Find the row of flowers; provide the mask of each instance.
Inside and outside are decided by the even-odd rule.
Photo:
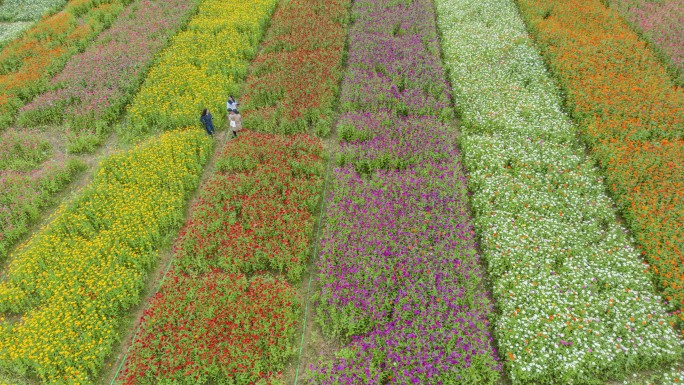
[[[315,301],[316,319],[326,334],[340,338],[344,346],[335,356],[312,365],[308,374],[310,384],[428,384],[451,383],[492,384],[499,380],[501,370],[489,330],[492,305],[486,291],[469,215],[466,181],[459,159],[449,88],[441,62],[432,0],[388,2],[381,0],[357,0],[351,9],[355,22],[350,29],[348,66],[342,86],[340,104],[343,110],[337,129],[342,142],[335,160],[321,240],[321,252],[316,264],[318,284],[321,288]]]
[[[21,36],[0,48],[0,128],[6,127],[14,122],[16,113],[22,106],[46,89],[50,78],[62,68],[68,59],[82,49],[103,30],[108,27],[132,0],[71,0],[62,11],[43,19]]]
[[[198,124],[199,113],[206,107],[213,113],[215,126],[222,127],[226,121],[226,101],[229,95],[238,95],[246,76],[250,60],[255,56],[257,47],[276,5],[276,0],[243,1],[233,0],[206,0],[199,6],[198,13],[188,23],[187,28],[174,37],[168,47],[161,53],[149,72],[140,90],[127,108],[127,122],[118,128],[120,135],[125,138],[137,138],[153,132]]]
[[[50,90],[42,94],[21,109],[18,119],[19,125],[33,127],[41,125],[67,123],[74,134],[85,134],[96,135],[95,140],[102,140],[120,115],[133,93],[137,91],[153,58],[195,11],[198,1],[186,1],[138,0],[133,2],[125,9],[108,30],[100,34],[94,42],[83,52],[71,58],[61,73],[50,80]]]
[[[566,0],[554,3],[553,8],[540,0],[520,0],[520,10],[539,46],[567,96],[567,104],[594,156],[605,171],[607,185],[650,266],[650,270],[668,302],[668,309],[678,314],[680,328],[684,327],[684,266],[682,262],[684,239],[684,99],[684,88],[676,86],[658,58],[617,13],[599,0],[584,1]]]
[[[450,71],[456,104],[462,119],[463,134],[461,142],[469,178],[476,229],[492,281],[494,297],[500,314],[495,321],[495,331],[501,353],[513,383],[547,384],[596,383],[605,378],[616,377],[679,359],[682,349],[639,256],[625,230],[618,223],[610,198],[606,195],[602,178],[586,155],[576,135],[577,129],[562,111],[560,94],[526,31],[525,26],[513,0],[436,0],[438,23],[442,33],[445,62]],[[567,9],[562,15],[573,15],[578,11]],[[557,8],[550,18],[559,17]]]
[[[125,152],[115,154],[103,161],[93,180],[75,199],[60,206],[47,225],[18,250],[7,268],[0,286],[0,312],[6,315],[21,314],[21,322],[11,322],[12,317],[0,322],[0,366],[3,370],[20,374],[28,373],[50,383],[75,384],[93,384],[106,357],[118,339],[119,329],[129,309],[139,302],[139,293],[149,271],[157,259],[159,246],[164,238],[182,223],[186,198],[197,186],[203,166],[213,143],[202,133],[193,129],[168,133]]]
[[[262,50],[252,63],[242,100],[245,116],[245,124],[261,131],[289,134],[308,131],[311,127],[318,136],[327,136],[332,126],[334,103],[337,97],[339,80],[342,75],[342,65],[351,0],[294,0],[280,4],[273,17],[272,25],[261,46]]]
[[[216,158],[217,170],[201,188],[199,200],[193,205],[190,216],[175,243],[175,265],[143,317],[140,331],[136,337],[119,380],[126,384],[154,384],[165,381],[196,384],[211,383],[279,383],[285,363],[294,349],[294,335],[301,310],[301,300],[294,289],[281,275],[293,282],[298,282],[306,264],[315,212],[323,182],[322,147],[318,139],[302,135],[290,137],[244,132],[242,136],[229,142]]]

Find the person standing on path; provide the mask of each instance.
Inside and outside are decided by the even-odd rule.
[[[205,128],[205,129],[209,136],[213,137],[214,131],[213,121],[212,116],[209,110],[208,109],[204,109],[201,115],[200,120],[203,124]]]
[[[233,137],[237,137],[237,132],[241,130],[242,128],[242,119],[240,114],[234,109],[233,109],[229,111],[229,117],[230,127],[233,134]]]

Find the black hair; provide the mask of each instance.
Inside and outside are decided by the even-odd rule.
[[[208,109],[204,108],[206,109],[203,109],[201,116],[202,117],[207,115],[208,111]]]

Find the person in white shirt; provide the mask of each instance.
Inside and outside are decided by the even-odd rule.
[[[226,102],[228,112],[230,113],[231,110],[237,110],[237,106],[238,104],[237,102],[232,95],[230,95],[228,100],[227,103]]]

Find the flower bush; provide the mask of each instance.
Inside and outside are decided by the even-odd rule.
[[[15,120],[15,114],[20,107],[45,90],[50,77],[59,71],[70,57],[86,46],[98,33],[107,28],[131,0],[71,0],[62,11],[43,19],[17,39],[12,41],[0,49],[0,128],[9,126]]]
[[[0,133],[0,170],[29,171],[34,169],[47,159],[50,154],[52,149],[50,143],[37,132],[12,130],[8,130]]]
[[[10,248],[21,238],[38,219],[40,210],[54,203],[54,196],[66,186],[78,172],[84,168],[84,164],[78,160],[59,156],[52,162],[42,164],[52,153],[52,147],[38,132],[10,130],[0,133],[0,261],[4,261]]]
[[[191,218],[182,231],[177,244],[177,258],[180,269],[196,273],[215,268],[232,273],[252,273],[256,271],[267,270],[284,274],[293,282],[299,281],[308,261],[309,245],[323,180],[322,146],[319,140],[302,134],[288,137],[246,132],[236,140],[231,140],[220,153],[216,162],[218,171],[202,188],[201,197],[193,209]]]
[[[131,96],[138,88],[153,58],[167,43],[179,27],[191,16],[198,2],[177,0],[171,1],[139,0],[133,2],[125,9],[108,30],[104,32],[83,52],[71,58],[62,72],[50,81],[51,90],[42,94],[20,110],[19,124],[25,126],[35,126],[49,124],[60,124],[66,121],[72,131],[96,134],[102,140],[113,123],[117,120]]]
[[[426,163],[401,171],[378,171],[366,180],[349,167],[335,169],[335,178],[328,201],[318,278],[322,287],[316,305],[317,319],[326,333],[350,341],[332,363],[315,366],[311,382],[319,384],[446,383],[451,382],[476,384],[495,383],[499,376],[499,368],[488,328],[491,305],[483,287],[483,278],[468,217],[464,179],[458,162]]]
[[[195,278],[173,269],[160,290],[151,301],[151,307],[144,313],[141,329],[136,338],[121,378],[123,384],[157,384],[161,382],[172,382],[178,384],[270,384],[277,379],[280,373],[271,371],[273,367],[282,366],[291,351],[296,322],[300,312],[295,290],[290,285],[267,274],[248,279],[242,274],[229,274],[214,269]]]
[[[247,79],[244,96],[241,100],[246,125],[262,131],[285,133],[307,132],[311,126],[318,136],[327,136],[332,126],[333,111],[341,75],[349,15],[350,0],[295,0],[281,3],[271,19],[269,30],[261,46],[262,50],[252,63],[250,75]]]
[[[0,310],[4,315],[21,314],[21,322],[12,322],[11,318],[0,322],[0,368],[18,374],[30,373],[45,382],[60,384],[92,384],[118,336],[119,328],[129,309],[139,302],[139,294],[148,271],[155,264],[162,239],[181,223],[187,195],[197,186],[202,166],[207,160],[212,141],[196,129],[165,134],[128,151],[112,155],[103,162],[90,185],[73,201],[62,205],[54,215],[51,222],[20,248],[8,266],[0,286]]]
[[[576,135],[577,130],[562,112],[559,93],[525,30],[525,25],[512,1],[437,0],[436,5],[446,64],[450,71],[456,104],[462,119],[463,134],[461,142],[469,175],[476,229],[492,281],[494,298],[500,313],[495,322],[497,342],[513,383],[538,384],[599,383],[606,378],[621,377],[630,372],[677,360],[683,350],[647,274],[646,269],[625,230],[617,223],[615,210],[604,191],[603,179],[587,157]]]
[[[186,29],[175,36],[169,46],[165,49],[149,72],[142,87],[127,109],[129,122],[121,127],[119,132],[123,137],[136,138],[149,132],[199,124],[200,111],[208,107],[213,113],[215,126],[220,127],[225,123],[226,115],[225,103],[229,94],[238,94],[239,88],[246,75],[249,61],[253,58],[266,25],[275,7],[276,0],[241,1],[205,0],[199,7],[198,14],[191,19]]]
[[[684,248],[684,136],[684,88],[675,86],[658,57],[629,28],[616,12],[597,0],[582,3],[581,12],[577,12],[578,2],[569,0],[556,3],[551,10],[542,1],[519,1],[520,9],[549,64],[566,92],[568,107],[580,126],[582,135],[606,174],[606,183],[650,265],[650,270],[668,302],[667,308],[678,315],[680,328],[684,327]],[[549,12],[549,18],[543,18],[545,12]]]
[[[331,361],[317,363],[310,368],[309,382],[313,384],[372,384],[441,383],[494,384],[500,379],[500,367],[487,322],[493,309],[485,289],[469,216],[465,179],[459,160],[448,85],[441,63],[432,1],[401,1],[361,0],[353,3],[352,17],[355,21],[350,30],[348,66],[341,90],[342,113],[336,130],[342,140],[333,172],[321,242],[317,279],[321,288],[316,300],[316,318],[326,334],[341,338],[345,345]]]

